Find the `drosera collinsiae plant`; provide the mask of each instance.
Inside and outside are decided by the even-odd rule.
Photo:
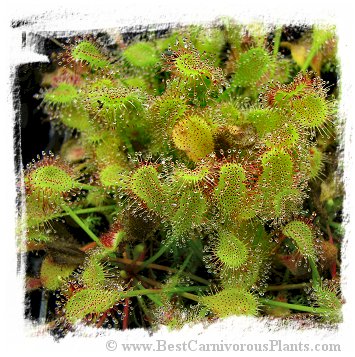
[[[170,31],[162,37],[150,35],[106,47],[99,35],[79,37],[63,45],[64,50],[58,55],[54,74],[45,78],[43,90],[36,97],[59,133],[65,130],[71,141],[63,144],[62,153],[40,155],[24,172],[26,252],[45,251],[39,275],[41,287],[56,297],[56,311],[45,314],[48,328],[61,333],[73,330],[78,323],[110,328],[157,327],[163,323],[174,329],[188,322],[206,321],[233,315],[270,316],[278,308],[289,309],[288,319],[297,318],[303,313],[314,321],[332,323],[341,321],[338,253],[342,237],[338,228],[341,196],[326,190],[328,173],[336,168],[337,161],[329,159],[335,150],[336,92],[314,72],[309,71],[291,56],[284,59],[280,51],[280,40],[286,48],[288,27],[273,30],[264,38],[250,26],[247,31],[230,20],[223,20],[219,25],[207,30],[202,27],[193,26]],[[336,38],[332,29],[323,29],[321,43],[315,26],[313,56],[335,43]],[[327,201],[322,201],[309,189],[317,186]],[[327,52],[330,68],[338,62]],[[70,243],[62,239],[70,235]],[[278,299],[279,291],[286,299]]]

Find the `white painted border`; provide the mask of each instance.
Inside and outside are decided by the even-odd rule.
[[[1,81],[2,99],[0,124],[1,142],[1,228],[0,259],[1,263],[0,286],[1,303],[0,308],[0,339],[5,339],[7,352],[12,356],[16,352],[34,355],[61,355],[65,353],[91,355],[122,353],[122,351],[110,352],[106,351],[105,346],[109,333],[115,341],[150,342],[151,338],[146,332],[137,330],[126,332],[107,332],[107,336],[99,336],[95,338],[67,337],[59,343],[54,343],[52,338],[47,336],[35,337],[25,336],[32,331],[32,336],[36,330],[24,325],[22,303],[22,281],[16,274],[16,248],[14,238],[15,222],[14,218],[15,204],[12,125],[14,117],[11,101],[10,65],[36,60],[36,55],[30,53],[31,49],[21,50],[21,34],[19,30],[9,29],[9,20],[27,18],[34,23],[26,28],[35,31],[59,31],[84,30],[164,23],[203,23],[213,21],[219,16],[228,15],[243,23],[249,23],[256,20],[268,23],[329,23],[336,24],[339,37],[339,53],[342,71],[341,80],[342,92],[340,114],[345,121],[344,144],[346,191],[345,211],[349,216],[346,232],[346,254],[343,255],[344,283],[342,287],[347,303],[344,308],[345,321],[336,332],[307,330],[303,331],[292,328],[272,330],[264,322],[241,318],[232,318],[210,326],[207,330],[197,326],[191,330],[186,327],[180,332],[169,333],[162,331],[152,338],[157,338],[163,334],[171,342],[177,342],[195,337],[201,342],[209,342],[264,343],[271,339],[281,339],[285,342],[295,343],[299,341],[340,342],[344,350],[355,351],[350,336],[354,334],[353,324],[354,308],[354,262],[355,257],[354,244],[354,220],[349,218],[354,212],[354,198],[355,176],[352,152],[355,149],[350,137],[354,134],[354,53],[354,12],[350,1],[315,1],[310,0],[276,1],[234,0],[196,1],[192,0],[162,1],[139,1],[135,0],[97,1],[30,1],[4,1],[3,6],[1,24],[5,27],[1,34],[3,43],[1,54]],[[96,335],[98,331],[86,330],[82,334]],[[269,355],[276,353],[263,352]]]

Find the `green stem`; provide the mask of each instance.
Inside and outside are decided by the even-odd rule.
[[[187,266],[193,254],[191,251],[188,256],[186,258],[184,262],[180,268],[176,275],[179,276],[181,275]]]
[[[178,284],[178,280],[179,278],[183,273],[183,272],[188,264],[192,256],[193,252],[190,252],[190,253],[185,260],[178,271],[177,272],[173,278],[176,278],[175,282],[173,286],[177,284]]]
[[[282,32],[282,27],[280,27],[275,30],[274,44],[273,53],[274,59],[278,58],[277,57],[280,45],[281,38]]]
[[[299,311],[306,312],[323,314],[329,311],[328,309],[311,307],[295,304],[291,304],[278,301],[271,300],[262,298],[259,298],[259,301],[265,305],[267,305],[275,307],[280,307]]]
[[[159,306],[163,306],[163,304],[160,298],[158,297],[160,296],[156,296],[153,294],[147,294],[146,296],[152,301]],[[142,290],[146,290],[139,282],[138,284],[137,282],[136,287],[138,287],[138,289]]]
[[[148,309],[143,299],[137,299],[138,301],[138,303],[146,316],[150,318],[151,318],[151,311],[149,310]]]
[[[184,292],[186,293],[182,293],[181,296],[197,302],[200,302],[200,300],[198,296],[190,293]]]
[[[277,27],[279,28],[276,28],[274,36],[273,57],[276,64],[276,62],[280,46],[282,31],[282,27]],[[276,68],[275,64],[273,67],[272,65],[271,76],[273,77],[275,73]]]
[[[181,296],[197,302],[199,302],[200,301],[198,296],[187,292],[182,292],[184,293],[180,293]],[[163,305],[160,299],[158,299],[158,302],[154,301],[159,297],[155,297],[154,295],[147,295],[147,297],[148,297],[154,302],[158,303],[159,307]],[[140,280],[145,281],[146,281],[151,284],[152,283],[151,279],[149,279],[143,276],[138,276]],[[161,284],[157,282],[154,285],[158,287],[161,287]],[[138,288],[143,289],[139,284],[137,284]]]
[[[89,208],[74,210],[75,214],[86,214],[90,213],[99,212],[110,210],[113,210],[117,208],[117,206],[115,205],[111,205],[109,206],[93,207]]]
[[[87,226],[76,214],[71,208],[65,205],[62,206],[62,207],[75,222],[88,234],[90,238],[94,241],[100,246],[102,246],[102,244],[100,240]]]
[[[145,268],[148,265],[152,263],[156,260],[162,255],[163,255],[165,251],[169,248],[172,243],[174,239],[172,236],[166,243],[162,245],[162,246],[157,253],[156,253],[151,257],[142,263],[139,270],[141,270]]]
[[[301,72],[305,72],[307,70],[311,63],[314,57],[317,53],[318,49],[317,48],[312,46],[312,47],[302,67],[301,68]]]
[[[79,214],[86,214],[98,212],[101,212],[109,210],[113,210],[118,207],[114,205],[112,205],[108,206],[94,207],[81,209],[73,210],[74,213],[78,215]],[[69,213],[65,212],[67,213],[62,213],[53,215],[48,218],[48,220],[64,217],[69,215]]]
[[[188,277],[193,280],[195,280],[195,281],[206,285],[210,285],[211,283],[211,282],[205,279],[188,272],[182,272],[181,274]]]
[[[313,286],[320,285],[321,283],[321,278],[319,274],[318,270],[315,262],[312,257],[311,259],[310,257],[308,258],[312,272],[312,284]]]
[[[330,226],[336,229],[341,229],[343,228],[343,224],[341,223],[337,223],[329,220],[328,222],[329,226]]]
[[[311,63],[314,57],[318,52],[323,44],[327,41],[327,36],[323,36],[320,38],[321,37],[315,35],[314,30],[313,31],[313,41],[312,46],[308,55],[301,69],[302,72],[305,72],[307,70]]]
[[[99,186],[94,186],[87,184],[81,183],[79,183],[75,186],[80,189],[93,190],[103,190],[103,188]]]

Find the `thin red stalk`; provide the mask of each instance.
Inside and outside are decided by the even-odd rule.
[[[107,316],[107,312],[105,312],[100,319],[96,325],[96,328],[100,328],[104,322]]]
[[[91,249],[96,247],[97,245],[97,243],[95,242],[91,242],[80,248],[80,251],[81,249],[84,253],[85,252]]]
[[[129,298],[125,298],[125,303],[123,311],[124,315],[123,324],[123,330],[126,330],[128,328],[129,320]]]

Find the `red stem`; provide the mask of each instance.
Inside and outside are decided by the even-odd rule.
[[[100,319],[96,325],[96,328],[100,328],[105,320],[107,316],[107,312],[105,312]]]
[[[126,330],[128,328],[129,320],[129,298],[125,298],[125,303],[123,311],[124,315],[123,324],[123,330]]]
[[[96,247],[97,245],[97,243],[95,242],[91,242],[80,248],[80,251],[81,249],[84,253],[85,252]]]

